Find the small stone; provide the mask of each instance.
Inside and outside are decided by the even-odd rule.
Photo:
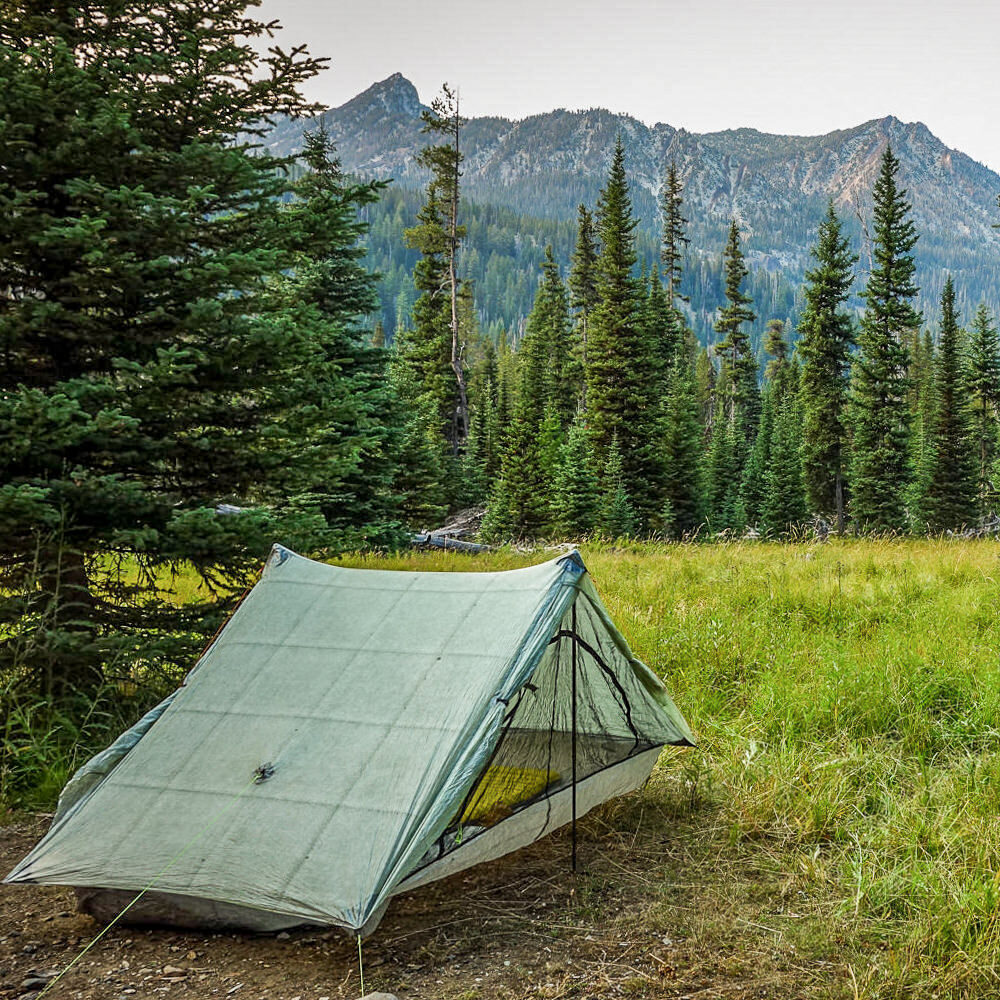
[[[290,934],[286,931],[281,931],[276,935],[276,939],[284,941],[290,939]]]
[[[29,993],[42,990],[49,982],[49,977],[45,977],[36,975],[32,975],[25,979],[21,984],[21,989]]]
[[[163,975],[168,976],[183,976],[187,974],[187,970],[171,965],[165,965],[161,970]]]

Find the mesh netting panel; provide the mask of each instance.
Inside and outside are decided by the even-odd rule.
[[[446,830],[421,861],[419,870],[523,809],[628,758],[672,740],[673,734],[664,730],[663,715],[636,678],[628,662],[584,594],[566,615],[531,680],[511,699],[495,751]]]

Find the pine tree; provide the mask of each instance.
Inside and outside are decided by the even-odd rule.
[[[761,415],[756,436],[745,465],[740,486],[740,496],[747,520],[750,525],[757,525],[761,519],[768,493],[768,473],[771,466],[775,416],[775,411],[780,403],[780,397],[773,383],[766,385],[762,395]]]
[[[995,498],[991,474],[997,456],[1000,436],[1000,344],[995,326],[985,305],[981,303],[977,308],[970,333],[968,385],[972,410],[973,447],[977,468],[979,503],[983,507]]]
[[[713,424],[710,446],[705,456],[705,478],[708,510],[707,520],[709,527],[713,533],[743,529],[745,519],[740,497],[740,476],[737,460],[733,428],[725,419],[719,418]]]
[[[306,478],[287,487],[320,511],[329,527],[342,535],[341,547],[357,548],[373,542],[384,544],[394,539],[389,526],[396,517],[394,479],[398,468],[402,413],[388,380],[386,352],[372,347],[367,331],[357,321],[377,303],[375,277],[363,266],[365,225],[359,221],[359,209],[377,201],[384,183],[353,183],[342,172],[331,136],[322,128],[305,134],[300,160],[308,169],[295,184],[281,221],[291,244],[298,247],[295,266],[273,282],[273,289],[296,314],[299,334],[313,328],[312,350],[323,359],[327,378],[314,377],[300,387],[283,430],[289,441],[308,446],[311,458]]]
[[[652,369],[654,398],[649,402],[653,405],[667,393],[675,357],[680,349],[679,330],[675,316],[669,307],[661,280],[654,269],[648,280],[648,291],[642,309],[642,322],[648,343],[648,350]]]
[[[911,420],[907,402],[907,354],[904,337],[922,321],[910,301],[919,292],[914,282],[915,263],[912,253],[918,237],[909,215],[910,205],[896,183],[899,162],[887,145],[874,188],[873,267],[862,297],[866,304],[852,370],[851,405],[853,436],[851,513],[861,530],[905,531],[907,524],[905,497],[913,476],[910,455]]]
[[[803,475],[808,504],[813,511],[835,517],[839,534],[844,532],[844,515],[848,492],[846,474],[849,461],[849,422],[847,413],[851,354],[855,339],[852,319],[844,307],[850,292],[857,255],[851,253],[831,200],[824,220],[820,225],[817,243],[811,250],[816,265],[806,273],[805,305],[800,318],[798,351],[802,358],[803,444]]]
[[[725,417],[733,427],[737,470],[741,473],[757,431],[761,406],[757,375],[758,366],[745,325],[754,321],[757,315],[751,309],[752,299],[740,289],[748,273],[735,220],[731,223],[724,255],[726,305],[720,311],[714,329],[723,337],[716,347],[716,352],[722,359],[724,373],[728,375],[729,397],[724,401]]]
[[[112,662],[116,677],[171,684],[191,662],[258,568],[275,537],[306,551],[364,542],[372,512],[381,521],[394,417],[382,411],[381,354],[365,348],[351,313],[373,311],[372,284],[358,271],[357,213],[373,191],[326,172],[327,191],[293,190],[288,163],[253,145],[271,115],[309,111],[297,91],[322,65],[297,48],[259,55],[253,43],[273,32],[238,0],[146,3],[69,5],[5,4],[0,26],[0,262],[0,463],[4,471],[0,495],[0,611],[5,627],[0,673],[17,675],[46,697],[97,689]],[[218,594],[177,607],[169,591],[172,571],[193,567]],[[325,518],[343,495],[343,519],[332,528]],[[368,457],[380,465],[370,484],[362,468]],[[221,501],[241,509],[226,515],[215,512]]]
[[[634,232],[637,222],[633,217],[624,163],[624,149],[619,135],[606,183],[599,198],[597,227],[602,248],[597,263],[598,302],[592,317],[587,359],[588,415],[598,462],[606,462],[612,440],[616,438],[630,495],[640,522],[656,514],[662,504],[662,466],[658,449],[659,417],[655,387],[656,365],[650,340],[641,319],[639,289],[632,273],[636,263]]]
[[[432,182],[428,189],[427,198],[417,214],[417,226],[405,231],[406,244],[422,253],[414,268],[414,286],[419,295],[412,309],[411,326],[397,332],[396,344],[399,361],[408,369],[405,383],[415,395],[406,402],[412,407],[434,413],[442,448],[454,454],[457,446],[455,417],[457,402],[453,375],[450,369],[451,345],[451,306],[447,286],[447,267],[444,238],[445,222],[436,185]]]
[[[432,101],[431,108],[422,111],[423,132],[443,137],[444,142],[427,146],[416,155],[417,162],[432,172],[425,204],[418,215],[418,225],[405,231],[406,243],[423,255],[414,272],[414,284],[421,295],[414,307],[414,328],[403,344],[404,355],[409,361],[421,395],[433,398],[438,405],[445,438],[454,456],[464,447],[468,432],[469,415],[463,343],[459,319],[459,301],[462,293],[457,271],[458,248],[466,233],[465,226],[458,224],[462,154],[458,143],[465,123],[460,116],[457,95],[445,83],[441,95]]]
[[[521,394],[515,407],[513,420],[505,436],[500,473],[493,485],[487,510],[480,532],[487,541],[499,541],[525,537],[536,538],[542,535],[550,520],[549,499],[549,484],[544,479],[539,452],[538,424],[533,419],[525,397]]]
[[[671,161],[668,166],[666,178],[661,196],[661,212],[663,225],[661,255],[662,272],[666,282],[667,303],[671,310],[676,310],[678,301],[688,301],[687,297],[681,294],[680,287],[683,274],[683,261],[686,247],[690,242],[686,234],[687,219],[682,214],[682,186],[675,161]]]
[[[788,534],[804,523],[808,514],[803,480],[801,454],[802,436],[802,422],[798,397],[792,392],[783,396],[775,395],[775,407],[768,465],[765,476],[765,495],[761,513],[761,528],[768,534]]]
[[[578,234],[572,258],[569,280],[571,308],[576,311],[580,330],[579,346],[581,370],[586,373],[589,323],[598,301],[597,280],[597,268],[598,250],[595,240],[592,215],[582,203],[578,210]],[[586,381],[582,381],[581,390],[581,408],[586,411]]]
[[[555,476],[551,514],[554,529],[557,536],[567,539],[577,539],[592,532],[596,524],[600,505],[600,494],[598,480],[593,468],[593,454],[586,426],[577,419],[571,426],[561,452],[560,462]]]
[[[529,319],[529,331],[533,320],[544,330],[546,349],[542,390],[544,405],[552,408],[562,429],[567,429],[576,414],[582,389],[582,369],[576,357],[574,338],[569,316],[567,292],[549,244],[543,264],[543,277],[534,309]]]
[[[978,490],[976,456],[973,449],[973,432],[966,375],[963,362],[961,337],[952,278],[949,274],[942,293],[940,338],[934,371],[934,402],[929,436],[930,470],[923,502],[923,510],[928,528],[934,533],[975,524],[978,514],[976,498]]]
[[[928,526],[924,514],[924,499],[933,471],[933,445],[932,434],[936,395],[934,382],[935,352],[931,331],[917,329],[904,339],[909,363],[907,368],[908,388],[907,397],[911,421],[910,444],[910,466],[914,473],[906,495],[907,510],[911,512],[911,528],[925,532]]]
[[[664,464],[664,503],[660,516],[664,528],[671,536],[679,538],[696,531],[705,519],[706,500],[702,476],[703,426],[694,378],[686,358],[680,350],[675,357],[665,404],[665,425],[663,442]]]
[[[607,454],[607,458],[601,479],[601,486],[603,497],[598,516],[598,526],[602,533],[613,539],[633,535],[636,529],[637,518],[626,484],[622,454],[618,445],[617,438],[613,438]]]

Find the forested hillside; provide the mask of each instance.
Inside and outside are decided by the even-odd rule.
[[[778,318],[795,330],[802,301],[796,297],[828,198],[833,198],[846,234],[859,254],[859,286],[868,268],[870,194],[882,149],[888,140],[900,159],[900,182],[907,189],[921,237],[916,308],[934,317],[947,270],[955,279],[959,308],[968,313],[982,300],[994,311],[1000,306],[1000,286],[991,263],[998,244],[993,213],[1000,177],[964,154],[947,148],[920,123],[906,124],[890,116],[818,137],[778,136],[741,128],[702,136],[659,123],[651,128],[632,118],[602,110],[570,111],[562,109],[516,122],[499,118],[470,119],[463,132],[462,196],[469,233],[460,260],[463,275],[475,284],[475,302],[483,325],[501,324],[517,336],[531,307],[544,246],[551,241],[557,263],[567,268],[578,204],[594,207],[619,132],[628,150],[627,168],[637,225],[637,251],[640,264],[654,261],[659,230],[657,199],[668,162],[675,161],[684,185],[690,237],[684,291],[689,297],[688,320],[702,343],[712,343],[715,312],[722,304],[721,255],[731,217],[738,219],[750,272],[749,286],[759,312],[751,337],[759,348],[767,321]],[[399,237],[413,222],[427,173],[413,159],[422,145],[419,96],[408,80],[397,74],[320,117],[336,144],[345,170],[395,181],[392,188],[368,214],[374,228],[369,263],[382,272],[382,321],[389,336],[413,299],[412,262]],[[285,120],[265,138],[270,151],[286,155],[298,151],[303,133],[318,122]]]

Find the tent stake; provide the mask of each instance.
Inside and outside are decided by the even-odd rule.
[[[572,869],[575,874],[577,870],[577,615],[575,599],[572,608],[572,707],[571,712],[572,720],[571,755],[572,762],[571,795],[572,823]]]

